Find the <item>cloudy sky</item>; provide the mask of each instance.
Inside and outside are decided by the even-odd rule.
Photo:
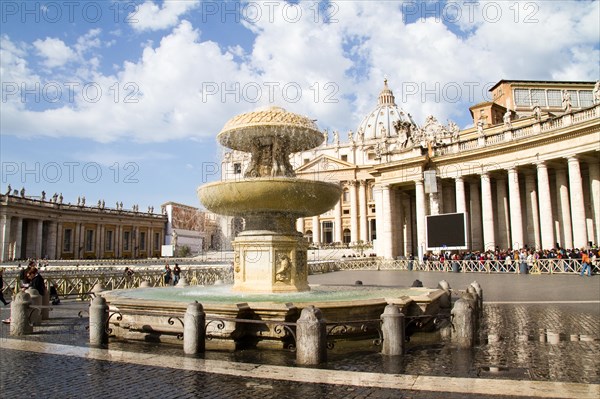
[[[27,195],[63,193],[66,202],[74,202],[83,194],[91,205],[104,198],[108,207],[121,200],[126,208],[138,203],[142,210],[171,200],[197,206],[196,186],[217,179],[221,150],[214,137],[230,117],[262,106],[275,105],[315,118],[320,128],[344,132],[355,129],[362,118],[373,109],[386,76],[400,106],[420,124],[431,113],[442,121],[453,120],[463,127],[470,125],[468,106],[487,99],[488,89],[500,79],[563,80],[599,80],[600,1],[383,1],[224,2],[192,0],[172,1],[106,1],[32,2],[6,0],[0,3],[0,78],[2,86],[0,109],[0,150],[2,169],[1,189],[25,187]]]

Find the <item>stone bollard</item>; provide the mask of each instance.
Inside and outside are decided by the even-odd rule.
[[[18,292],[11,303],[11,310],[10,335],[19,336],[32,333],[33,331],[33,327],[29,319],[29,315],[31,311],[30,304],[31,306],[31,296],[26,292]]]
[[[25,291],[31,296],[31,306],[33,307],[42,305],[42,297],[39,293],[35,288],[29,288]],[[42,319],[41,313],[41,309],[37,308],[30,312],[30,322],[35,326],[41,325]]]
[[[455,302],[452,312],[454,329],[452,337],[452,341],[456,343],[461,348],[469,348],[473,347],[475,341],[474,324],[474,309],[472,303],[465,299],[461,298]]]
[[[51,317],[49,317],[50,311],[49,307],[50,303],[50,298],[49,289],[48,285],[46,285],[44,293],[42,297],[42,304],[45,308],[44,307],[41,311],[41,316],[42,320],[47,320]]]
[[[441,280],[438,284],[438,288],[441,289],[445,291],[445,295],[443,295],[440,299],[440,304],[441,308],[443,308],[447,309],[451,307],[451,295],[450,286],[448,282],[444,280]]]
[[[205,340],[206,336],[205,327],[205,314],[203,310],[203,306],[196,301],[188,305],[184,318],[184,330],[183,339],[184,353],[188,355],[196,355],[205,352]]]
[[[483,290],[479,283],[476,281],[472,281],[471,285],[475,290],[477,293],[478,299],[479,313],[479,317],[483,317]]]
[[[404,314],[400,312],[400,310],[397,305],[390,304],[386,306],[381,316],[383,340],[382,345],[382,355],[395,356],[404,354],[405,332],[405,323]]]
[[[482,313],[480,309],[480,302],[479,297],[476,290],[472,285],[467,288],[467,294],[465,297],[471,304],[474,310],[473,318],[474,326],[474,330],[478,332],[481,321],[480,317]]]
[[[108,344],[108,331],[109,307],[104,297],[96,296],[90,301],[89,316],[90,346],[103,346]]]
[[[142,288],[144,288],[151,287],[150,282],[147,280],[145,280],[141,282],[139,287]]]
[[[98,297],[101,292],[105,291],[105,289],[101,283],[96,283],[91,290],[91,293],[94,294],[93,297]]]
[[[297,337],[296,358],[297,365],[317,365],[326,362],[327,356],[327,337],[326,324],[322,317],[321,310],[311,305],[302,310],[300,317],[297,321],[297,326],[296,333]]]

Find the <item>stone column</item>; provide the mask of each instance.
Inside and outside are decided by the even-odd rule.
[[[56,251],[55,258],[58,259],[62,258],[63,252],[63,223],[61,222],[57,222],[56,230],[57,234],[56,243]]]
[[[509,199],[510,221],[510,243],[513,249],[519,249],[524,247],[523,224],[520,189],[518,175],[516,168],[510,168],[508,171],[508,193]]]
[[[538,204],[536,186],[535,175],[529,172],[525,174],[526,203],[527,215],[527,242],[531,248],[532,244],[536,248],[541,248],[540,228]]]
[[[589,165],[589,171],[592,209],[592,214],[591,216],[593,220],[595,228],[595,235],[594,240],[596,244],[600,244],[600,164],[597,162],[590,162]]]
[[[484,250],[490,249],[494,249],[496,245],[494,221],[494,214],[492,196],[490,175],[484,172],[481,176],[481,190],[483,233],[483,238]]]
[[[570,193],[571,211],[573,230],[573,243],[574,247],[581,248],[587,247],[587,229],[585,217],[585,212],[583,192],[582,182],[579,161],[574,155],[568,158],[569,181]]]
[[[359,189],[359,201],[360,223],[360,239],[364,242],[369,242],[368,227],[367,204],[367,196],[366,192],[367,188],[367,182],[361,179]]]
[[[320,239],[320,225],[319,216],[313,216],[312,219],[313,240],[313,242],[316,246],[320,245],[321,240]]]
[[[10,235],[11,217],[7,215],[1,215],[0,218],[0,262],[5,262],[9,260],[10,239]],[[2,288],[0,286],[0,291]]]
[[[343,239],[342,212],[342,198],[336,203],[334,210],[334,237],[333,242],[343,243]]]
[[[417,179],[415,182],[415,194],[416,216],[417,242],[417,250],[419,258],[418,258],[420,262],[422,259],[423,252],[426,247],[426,237],[425,204],[425,200],[424,183],[423,179]]]
[[[463,177],[461,175],[455,179],[456,202],[456,213],[466,213],[466,201],[464,183]]]
[[[15,259],[20,259],[24,258],[24,257],[22,253],[22,236],[23,218],[19,217],[15,217],[16,222],[15,243],[15,250],[14,255],[13,255]]]
[[[497,203],[497,214],[498,230],[497,245],[502,249],[511,247],[510,238],[510,218],[508,201],[507,190],[507,181],[503,178],[497,178],[496,181]]]
[[[552,209],[549,180],[547,166],[544,161],[537,163],[537,173],[539,197],[540,223],[541,239],[541,245],[542,249],[550,249],[554,247],[555,243]]]
[[[296,227],[297,231],[304,235],[305,228],[304,225],[304,218],[301,217],[296,220]]]
[[[390,185],[382,184],[376,187],[376,209],[377,215],[376,219],[377,241],[377,247],[376,249],[377,255],[389,259],[393,258],[393,245],[391,211],[392,213],[392,202]]]
[[[565,169],[559,168],[556,172],[557,200],[559,223],[561,227],[561,236],[557,237],[557,239],[563,248],[573,248],[572,224],[571,219],[567,174]]]
[[[100,230],[100,243],[99,254],[100,258],[104,258],[105,256],[106,236],[106,226],[102,223]]]
[[[481,207],[480,197],[478,187],[478,185],[476,182],[470,183],[470,212],[471,240],[472,250],[483,250],[484,248],[482,228],[482,224]]]
[[[356,181],[352,181],[349,183],[350,197],[350,205],[351,227],[351,242],[357,242],[359,239],[358,213],[358,206]]]
[[[469,213],[467,212],[467,208],[465,190],[464,180],[462,176],[460,176],[455,179],[456,208],[456,213],[465,213],[465,218],[468,222],[469,218]],[[470,231],[465,231],[467,248],[471,248],[471,236]],[[470,225],[466,224],[466,225],[467,228]]]
[[[47,248],[48,254],[48,259],[56,259],[57,250],[57,229],[58,227],[56,222],[50,220],[48,228],[48,238],[47,242],[48,250]]]
[[[404,240],[404,256],[414,255],[413,234],[413,221],[411,209],[411,201],[409,196],[405,194],[401,202],[402,202],[403,212],[405,216],[405,221],[403,234]]]
[[[36,257],[43,258],[45,254],[42,253],[42,249],[43,229],[43,220],[39,219],[37,221],[36,229],[35,250]]]

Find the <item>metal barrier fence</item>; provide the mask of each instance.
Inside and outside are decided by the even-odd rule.
[[[309,264],[310,273],[315,274],[346,270],[402,270],[425,271],[476,273],[520,273],[521,262],[517,261],[506,262],[502,260],[461,260],[457,261],[451,260],[443,261],[421,261],[404,259],[398,260],[391,260],[376,258],[357,258],[314,262]],[[582,267],[581,260],[575,259],[539,259],[532,262],[524,262],[529,274],[565,274],[580,273]]]
[[[133,288],[138,287],[145,281],[152,287],[165,286],[162,266],[151,266],[135,267],[133,276],[125,276],[122,265],[117,266],[109,265],[91,264],[86,267],[60,267],[55,270],[51,267],[40,272],[50,286],[55,284],[61,297],[77,297],[82,298],[87,297],[95,284],[99,283],[108,290]],[[483,261],[476,260],[444,261],[389,260],[378,258],[347,258],[345,259],[309,262],[309,274],[316,274],[347,270],[401,270],[476,273],[519,273],[521,264],[518,260],[510,262],[489,260]],[[233,273],[231,265],[212,266],[187,264],[185,269],[181,273],[181,277],[186,279],[190,285],[211,285],[218,281],[228,284],[233,283]],[[580,259],[541,259],[525,264],[529,274],[567,274],[580,273],[582,266]],[[7,293],[11,291],[16,293],[21,289],[17,270],[7,270],[4,274],[4,285],[3,292]],[[596,271],[599,265],[595,265]]]
[[[122,268],[96,268],[91,269],[71,270],[45,270],[40,272],[49,286],[56,285],[57,291],[61,297],[76,297],[82,299],[86,299],[95,285],[99,283],[107,290],[125,289],[139,287],[142,282],[146,282],[152,287],[162,287],[167,286],[164,280],[164,275],[161,267],[134,269],[134,274],[130,276],[125,275]],[[197,265],[188,267],[182,271],[180,277],[186,279],[190,285],[213,285],[217,281],[228,283],[233,283],[233,276],[230,266],[214,266]],[[18,293],[21,288],[18,272],[12,271],[4,274],[4,287],[3,292],[9,292]]]

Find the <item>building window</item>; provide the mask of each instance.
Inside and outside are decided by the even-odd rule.
[[[309,242],[313,242],[313,234],[312,230],[307,230],[304,234],[304,236],[308,238],[311,241]]]
[[[94,249],[94,230],[86,230],[85,237],[85,251],[88,252],[92,252]]]
[[[234,174],[241,174],[242,166],[241,168],[241,163],[234,163],[233,168],[234,166]]]
[[[515,102],[517,106],[530,106],[530,99],[529,90],[527,89],[516,89],[515,88],[514,93]]]
[[[63,252],[71,252],[73,251],[72,244],[72,229],[69,228],[64,230],[63,239]]]
[[[343,191],[342,198],[342,202],[345,203],[349,202],[349,190],[345,189]]]
[[[348,209],[344,209],[343,212],[344,215],[348,215],[350,214],[350,210]]]
[[[114,241],[113,243],[114,236],[114,232],[111,230],[107,230],[105,234],[105,251],[113,251],[114,247]]]
[[[376,221],[375,219],[371,219],[370,221],[370,225],[371,235],[370,233],[371,241],[372,241],[376,240],[377,236],[376,231]]]
[[[568,90],[568,92],[570,95],[571,99],[571,103],[572,107],[579,107],[578,92],[575,90]]]
[[[140,251],[145,251],[146,249],[146,233],[144,232],[140,232],[140,246],[139,246]]]
[[[154,250],[157,251],[160,249],[160,233],[156,232],[154,234]]]
[[[546,107],[546,101],[545,90],[535,89],[531,89],[531,94],[532,106],[536,106],[537,105],[541,107]]]
[[[560,90],[547,90],[548,106],[551,107],[561,107],[562,103],[562,95]]]
[[[305,165],[309,163],[310,160],[308,158],[304,158],[306,159],[303,159],[303,162]]]
[[[322,225],[323,237],[323,242],[327,244],[333,242],[333,222],[329,221],[324,221]]]
[[[131,236],[130,231],[124,231],[123,234],[123,251],[130,251],[130,244]]]
[[[579,92],[580,106],[583,108],[588,107],[592,107],[590,106],[594,105],[593,100],[593,92],[588,90],[583,90]]]
[[[343,234],[343,243],[348,244],[350,243],[351,237],[351,231],[348,229],[344,229]]]
[[[348,160],[348,156],[346,155],[341,155],[341,160],[347,162]]]

